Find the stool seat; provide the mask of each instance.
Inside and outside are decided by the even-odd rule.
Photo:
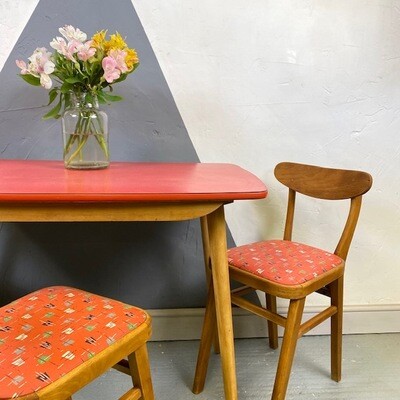
[[[93,366],[96,358],[108,354],[112,354],[129,335],[133,338],[139,331],[150,327],[150,317],[144,310],[117,301],[70,287],[55,286],[36,291],[0,308],[0,399],[20,398],[34,394],[45,393],[47,387],[63,378],[66,383],[69,375],[78,368],[84,373],[85,367]],[[119,361],[118,357],[109,362],[113,364]],[[133,350],[127,347],[126,357]],[[73,390],[64,398],[69,398]]]

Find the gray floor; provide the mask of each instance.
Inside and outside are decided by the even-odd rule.
[[[339,384],[329,380],[329,336],[310,336],[302,338],[299,342],[286,400],[310,400],[315,399],[336,400],[400,400],[400,334],[381,334],[377,335],[348,335],[344,336],[343,379]],[[219,356],[212,355],[205,390],[201,395],[192,395],[191,387],[198,345],[198,341],[178,341],[176,342],[149,342],[149,349],[152,367],[153,382],[157,400],[199,400],[224,399]],[[276,365],[278,352],[269,350],[265,339],[243,339],[235,341],[236,351],[239,400],[266,400],[270,398]],[[109,400],[116,399],[130,387],[129,377],[113,370],[88,386],[74,396],[73,400]]]

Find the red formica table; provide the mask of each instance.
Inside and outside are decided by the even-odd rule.
[[[103,170],[81,171],[65,169],[62,162],[54,161],[12,160],[0,160],[0,222],[123,221],[174,221],[201,218],[202,232],[206,264],[211,260],[219,339],[226,400],[237,400],[237,393],[229,281],[226,250],[227,250],[224,205],[237,200],[266,198],[267,190],[264,184],[254,175],[236,165],[213,163],[142,163],[112,162],[109,168]]]

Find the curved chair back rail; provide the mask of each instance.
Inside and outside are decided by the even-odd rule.
[[[349,199],[351,200],[349,212],[346,223],[334,253],[346,261],[347,256],[357,223],[361,206],[361,201],[362,195],[369,191],[372,185],[372,179],[371,174],[361,171],[337,169],[287,162],[281,162],[275,168],[274,172],[276,179],[289,188],[287,211],[284,234],[284,240],[292,240],[293,222],[295,211],[296,197],[296,193],[300,193],[307,196],[324,200],[342,200]]]
[[[275,168],[274,173],[277,180],[290,189],[308,196],[321,199],[331,200],[350,199],[365,194],[372,187],[372,179],[371,174],[361,171],[337,169],[287,162],[280,162]]]

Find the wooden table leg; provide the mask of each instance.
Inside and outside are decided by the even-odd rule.
[[[214,290],[217,323],[223,375],[225,395],[225,400],[237,400],[237,387],[233,336],[232,314],[227,254],[227,250],[226,229],[223,205],[215,211],[207,216],[210,250],[212,262],[212,271]]]
[[[210,283],[211,277],[211,259],[208,228],[207,219],[207,215],[200,218],[202,236],[203,248],[204,259],[205,265],[205,270],[207,285],[207,289]],[[214,336],[213,341],[214,352],[217,354],[221,353],[219,349],[218,332],[216,328]]]

